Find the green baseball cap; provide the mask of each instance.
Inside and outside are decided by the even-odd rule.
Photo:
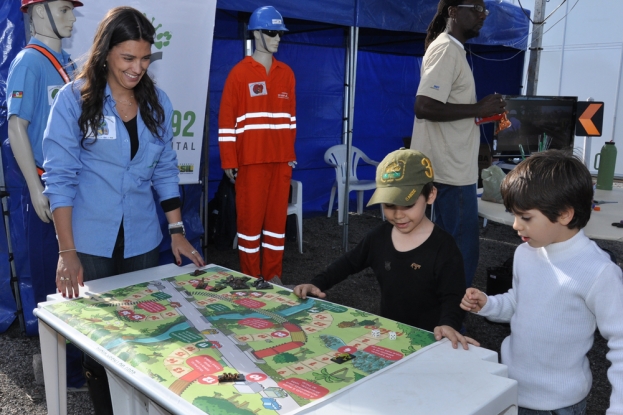
[[[434,173],[431,161],[428,157],[419,151],[410,149],[400,149],[387,155],[377,167],[376,178],[376,189],[367,206],[382,203],[403,206],[409,206],[414,204],[419,196],[424,186],[428,183],[434,181]]]

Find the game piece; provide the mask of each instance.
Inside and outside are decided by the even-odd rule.
[[[208,289],[208,291],[215,292],[217,292],[222,290],[227,287],[226,286],[222,284],[218,283],[216,285]]]
[[[205,278],[202,278],[200,282],[199,281],[195,287],[195,289],[199,290],[202,289],[206,289],[208,286],[208,281],[205,280]]]
[[[218,377],[219,382],[232,382],[243,381],[245,380],[244,375],[236,373],[227,373],[227,372],[220,375]]]
[[[234,289],[245,289],[249,288],[245,281],[243,281],[239,279],[234,279],[232,283],[230,283],[230,286]]]
[[[265,281],[263,277],[259,277],[251,284],[258,289],[273,289],[272,284],[268,283],[270,282]]]
[[[396,340],[397,336],[396,332],[392,331],[390,331],[389,334],[389,339],[392,340]]]
[[[351,360],[355,358],[357,356],[347,353],[341,353],[330,360],[338,364],[342,364]]]
[[[376,338],[380,337],[380,330],[376,329],[372,329],[374,330],[371,330],[371,335]]]
[[[196,269],[195,271],[191,273],[191,275],[196,276],[198,276],[206,273],[206,271],[204,270]]]

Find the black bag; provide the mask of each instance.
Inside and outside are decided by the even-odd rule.
[[[237,227],[236,223],[237,217],[236,212],[235,185],[224,173],[214,198],[208,204],[209,217],[208,220],[208,228],[209,242],[214,242],[216,250],[224,250],[233,249],[233,241],[237,232]]]
[[[486,295],[494,295],[506,293],[512,287],[513,265],[513,256],[512,256],[504,262],[502,266],[487,268],[487,274]]]

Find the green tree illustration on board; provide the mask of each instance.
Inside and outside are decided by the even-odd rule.
[[[327,383],[334,383],[345,382],[352,379],[345,376],[349,368],[342,368],[334,372],[329,373],[327,368],[323,368],[320,372],[313,372],[312,374],[315,380],[319,380],[323,381]]]
[[[275,356],[273,359],[274,362],[279,364],[288,363],[298,362],[299,359],[294,355],[290,353],[284,352],[286,353],[281,353]]]

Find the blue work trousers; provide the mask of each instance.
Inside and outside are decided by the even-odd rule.
[[[437,189],[437,197],[433,204],[432,211],[432,221],[453,236],[463,257],[466,282],[466,287],[471,287],[479,260],[479,227],[476,184],[464,186],[454,186],[445,184],[433,183]]]

